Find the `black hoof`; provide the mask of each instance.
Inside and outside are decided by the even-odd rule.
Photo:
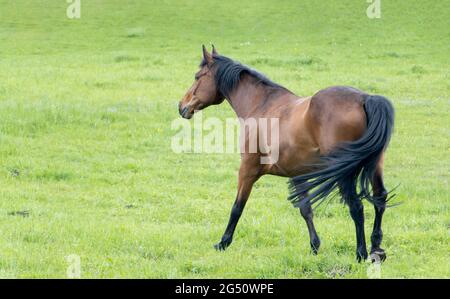
[[[319,254],[318,253],[319,248],[321,244],[319,239],[317,239],[313,240],[310,244],[312,253],[315,255]]]
[[[214,245],[214,248],[218,251],[225,251],[228,246],[232,243],[230,242],[226,242],[222,241]]]
[[[386,254],[384,250],[380,248],[376,248],[378,249],[372,249],[370,255],[370,256],[372,263],[383,262],[386,260]]]
[[[367,260],[368,256],[367,250],[361,249],[363,250],[357,250],[356,256],[359,263],[363,261]]]

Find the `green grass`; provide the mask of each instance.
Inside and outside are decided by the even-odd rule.
[[[399,184],[395,201],[404,204],[386,211],[384,222],[384,246],[389,257],[382,267],[382,277],[450,277],[449,240],[449,131],[450,7],[440,0],[382,1],[382,19],[369,19],[366,15],[367,1],[230,1],[118,1],[82,1],[81,19],[71,20],[66,17],[66,1],[0,0],[0,277],[66,277],[66,256],[73,254],[81,256],[81,277],[185,277],[198,278],[223,277],[274,278],[333,277],[366,278],[368,265],[355,263],[354,225],[346,209],[336,201],[316,212],[315,222],[323,244],[318,257],[310,253],[306,226],[296,210],[287,201],[286,179],[266,176],[257,183],[238,227],[232,246],[224,253],[215,252],[212,245],[219,240],[225,227],[236,190],[239,154],[175,154],[170,150],[171,122],[178,117],[177,103],[191,83],[201,57],[201,44],[213,42],[221,53],[249,64],[300,95],[309,95],[330,85],[350,85],[389,97],[396,107],[396,130],[385,161],[385,184],[391,188]],[[204,116],[234,117],[227,103],[204,110]],[[370,234],[374,212],[366,203],[366,235]]]

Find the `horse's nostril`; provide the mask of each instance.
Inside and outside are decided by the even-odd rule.
[[[181,111],[180,109],[180,115],[183,117],[185,117],[185,115],[188,111],[188,107],[184,107]]]

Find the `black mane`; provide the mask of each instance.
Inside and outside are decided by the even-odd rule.
[[[245,73],[250,75],[258,80],[258,84],[259,83],[275,88],[280,89],[285,89],[285,88],[267,78],[266,76],[238,62],[224,56],[218,55],[213,55],[213,63],[212,67],[216,68],[215,75],[215,82],[218,89],[220,93],[224,96],[228,98],[230,93],[236,88],[239,83],[241,79],[241,75]],[[200,63],[200,67],[203,67],[208,63],[204,60]]]

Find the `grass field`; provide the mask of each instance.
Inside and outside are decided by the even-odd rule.
[[[316,1],[197,1],[191,0],[157,1],[81,0],[81,19],[69,19],[66,15],[66,0],[0,1],[0,277],[36,278],[65,277],[68,266],[67,256],[77,255],[81,258],[81,278],[134,277],[157,278],[304,278],[366,278],[370,263],[356,264],[354,226],[346,208],[337,201],[316,210],[315,223],[323,244],[318,256],[311,255],[306,225],[287,199],[286,179],[266,176],[256,184],[231,246],[226,252],[216,252],[213,247],[223,233],[235,195],[239,154],[176,154],[171,151],[172,121],[179,117],[177,103],[191,84],[201,57],[201,45],[214,43],[220,52],[262,71],[272,79],[300,95],[309,95],[329,85],[350,85],[391,98],[396,110],[396,126],[385,164],[385,178],[388,189],[399,184],[394,201],[403,204],[385,212],[383,246],[389,256],[381,269],[381,277],[450,277],[449,233],[450,225],[449,197],[450,7],[448,1],[382,1],[381,19],[369,19],[366,15],[366,0]],[[233,118],[233,110],[226,103],[204,110],[203,117]],[[374,212],[366,202],[366,236],[370,234]]]

